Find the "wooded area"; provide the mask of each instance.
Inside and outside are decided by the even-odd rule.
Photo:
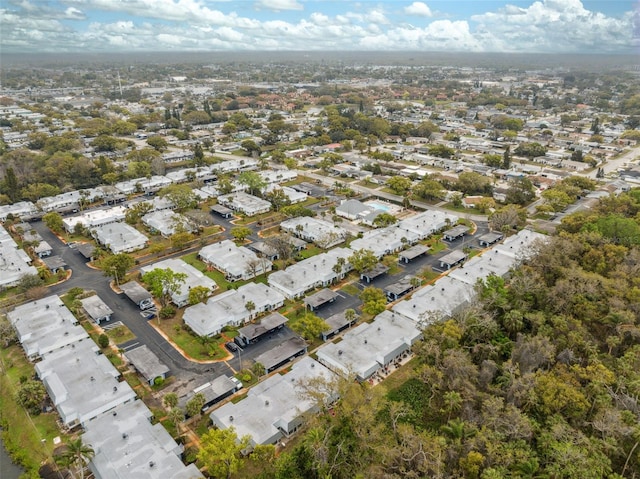
[[[387,393],[383,387],[342,380],[337,386],[342,399],[330,410],[326,405],[294,448],[267,462],[259,477],[283,479],[457,477],[473,478],[534,477],[587,479],[637,477],[640,467],[640,402],[640,326],[640,189],[602,200],[595,211],[575,214],[565,219],[557,235],[507,281],[493,276],[479,287],[479,304],[455,317],[433,324],[424,331],[425,340],[418,345],[410,379]],[[309,391],[322,389],[312,384]]]

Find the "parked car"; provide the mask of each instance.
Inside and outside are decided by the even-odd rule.
[[[239,348],[238,347],[235,343],[231,342],[229,342],[225,344],[225,347],[231,352],[237,352]]]

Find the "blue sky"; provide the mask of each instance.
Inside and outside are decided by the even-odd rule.
[[[640,53],[640,1],[538,0],[444,0],[436,1],[388,0],[102,0],[4,0],[0,9],[2,28],[0,39],[3,52],[233,51],[248,50],[294,50],[441,51],[563,53]]]

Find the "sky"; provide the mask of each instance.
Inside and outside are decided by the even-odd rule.
[[[3,0],[0,4],[0,53],[40,52],[250,51],[422,51],[544,53],[640,53],[640,0],[536,0],[428,0],[422,1],[402,0],[15,0]]]

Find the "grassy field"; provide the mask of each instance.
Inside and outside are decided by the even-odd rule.
[[[51,455],[54,449],[53,438],[60,437],[64,442],[67,438],[59,430],[56,423],[58,417],[56,412],[44,413],[37,416],[31,416],[15,401],[15,395],[19,388],[21,377],[32,377],[34,373],[33,365],[27,360],[20,346],[14,345],[7,348],[0,348],[0,405],[0,414],[3,431],[3,441],[11,456],[28,471],[38,471],[42,462],[47,461],[51,462]]]
[[[224,277],[224,274],[217,270],[208,268],[206,264],[197,258],[198,253],[195,252],[184,256],[181,259],[205,274],[207,276],[215,281],[219,288],[217,291],[225,291],[231,288],[229,287],[235,288],[239,287],[250,282],[258,282],[266,284],[268,278],[264,274],[250,280],[246,280],[230,282]]]
[[[182,315],[180,311],[172,318],[159,320],[159,327],[170,339],[174,343],[189,357],[198,360],[218,360],[223,359],[229,355],[223,344],[237,333],[233,332],[226,333],[222,336],[210,338],[204,338],[196,336],[185,328],[182,319]]]
[[[131,330],[124,325],[121,325],[111,329],[105,330],[105,333],[110,339],[114,344],[122,344],[126,342],[136,338],[136,337],[131,331]]]

